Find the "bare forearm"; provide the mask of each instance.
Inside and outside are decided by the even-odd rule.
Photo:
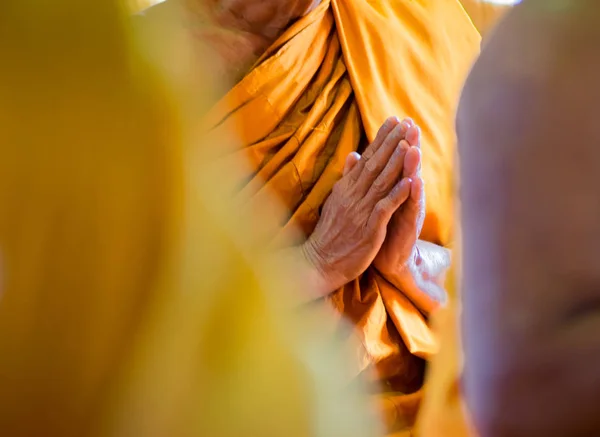
[[[429,313],[446,302],[446,292],[444,288],[445,277],[451,261],[451,255],[449,250],[440,246],[419,239],[416,245],[414,258],[405,265],[399,266],[395,271],[381,272],[385,278],[398,288],[425,313]]]

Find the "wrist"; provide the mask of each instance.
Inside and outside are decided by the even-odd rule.
[[[320,252],[315,241],[309,238],[300,248],[303,260],[307,270],[307,276],[309,279],[312,286],[321,294],[326,295],[336,290],[341,285],[337,285],[331,276],[327,263],[324,257]]]

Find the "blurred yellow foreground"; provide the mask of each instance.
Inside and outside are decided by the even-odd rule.
[[[226,197],[217,205],[202,176],[203,166],[195,154],[203,141],[187,124],[202,107],[201,102],[183,101],[187,79],[184,44],[175,52],[183,58],[166,60],[153,47],[129,28],[129,6],[114,0],[83,2],[76,0],[3,0],[0,4],[0,126],[0,251],[2,263],[0,316],[0,435],[5,437],[160,436],[354,437],[378,434],[363,412],[368,411],[357,388],[345,386],[343,354],[335,343],[324,341],[319,313],[292,312],[284,297],[294,292],[279,285],[277,276],[265,273],[260,258],[246,249],[241,233],[254,231],[229,222]],[[279,271],[291,284],[288,271]],[[168,72],[157,65],[169,65]]]

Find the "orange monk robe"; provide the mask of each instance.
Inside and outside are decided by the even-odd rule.
[[[419,418],[416,428],[416,434],[420,437],[475,437],[476,433],[470,420],[468,412],[460,391],[460,381],[463,365],[463,360],[460,336],[460,252],[456,244],[453,256],[453,264],[447,287],[450,298],[450,305],[437,313],[433,325],[440,338],[441,346],[439,353],[433,358],[429,366],[427,377],[427,390],[419,414]],[[500,19],[510,10],[511,6],[493,4],[480,0],[462,0],[463,5],[480,32],[485,37],[491,32]]]
[[[183,88],[189,97],[187,67],[165,71],[160,67],[188,59],[182,39],[167,53],[153,38],[130,31],[119,0],[85,3],[78,0],[1,0],[0,7],[0,208],[0,436],[5,437],[337,437],[373,437],[379,428],[364,418],[366,410],[360,384],[341,391],[347,359],[332,339],[321,335],[321,318],[291,312],[284,291],[301,282],[291,280],[286,265],[266,274],[256,253],[246,253],[239,234],[257,230],[232,225],[232,215],[222,216],[231,198],[212,199],[214,187],[198,181],[186,141],[188,102],[178,97]],[[212,85],[202,69],[194,69],[194,79]],[[173,24],[166,22],[159,37],[163,44]],[[202,108],[206,102],[200,97],[193,105]]]
[[[236,168],[239,184],[244,194],[259,204],[272,192],[277,193],[289,210],[282,214],[274,209],[272,217],[276,224],[263,242],[276,244],[299,226],[308,236],[318,220],[320,207],[341,175],[346,155],[352,151],[361,151],[388,116],[413,117],[423,130],[423,175],[426,182],[427,214],[421,238],[445,246],[451,244],[453,225],[453,162],[455,151],[454,114],[463,80],[479,49],[480,37],[458,0],[397,1],[393,0],[326,0],[310,13],[292,25],[267,51],[248,74],[212,109],[203,122],[215,139],[210,153],[222,158],[226,172],[228,158],[244,157],[250,164],[246,171]],[[395,288],[371,267],[360,277],[333,294],[329,299],[338,312],[353,321],[359,341],[356,350],[356,377],[374,369],[387,392],[378,397],[383,405],[386,422],[392,431],[411,430],[420,403],[424,361],[437,351],[437,342],[426,317],[402,291]],[[230,131],[239,131],[239,148],[225,149],[216,139]]]
[[[441,345],[439,353],[433,358],[428,369],[426,394],[422,403],[415,434],[421,437],[476,437],[460,388],[460,378],[463,364],[459,325],[460,309],[460,302],[456,295],[459,282],[458,272],[461,270],[454,264],[448,283],[449,292],[453,294],[450,305],[437,313],[433,324],[440,337]],[[455,256],[455,263],[459,256]]]
[[[512,5],[499,4],[484,0],[461,0],[462,3],[466,11],[481,34],[484,38],[493,29],[499,20],[507,12],[512,8]]]

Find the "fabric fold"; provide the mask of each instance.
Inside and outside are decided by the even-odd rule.
[[[454,113],[463,79],[479,48],[479,35],[457,0],[439,1],[332,0],[323,2],[310,13],[293,24],[267,51],[248,74],[216,104],[203,121],[203,126],[216,138],[232,130],[239,133],[238,148],[221,150],[216,142],[210,153],[224,159],[241,157],[249,163],[245,173],[236,175],[243,197],[258,205],[274,193],[288,209],[273,218],[273,232],[265,237],[264,244],[298,244],[313,231],[319,216],[319,210],[342,173],[346,156],[353,151],[361,152],[388,116],[411,117],[423,128],[423,173],[426,181],[427,217],[421,238],[442,245],[451,243],[453,182],[452,165],[455,150]],[[414,406],[423,380],[424,361],[437,352],[437,342],[425,315],[399,290],[370,268],[363,275],[331,295],[328,300],[338,312],[354,324],[354,333],[360,340],[355,356],[363,358],[357,367],[359,373],[375,370],[385,389],[391,392],[396,406],[404,396],[412,393],[409,404]],[[416,408],[399,408],[394,420],[403,427],[413,426]],[[299,228],[304,232],[299,236],[294,232]]]

